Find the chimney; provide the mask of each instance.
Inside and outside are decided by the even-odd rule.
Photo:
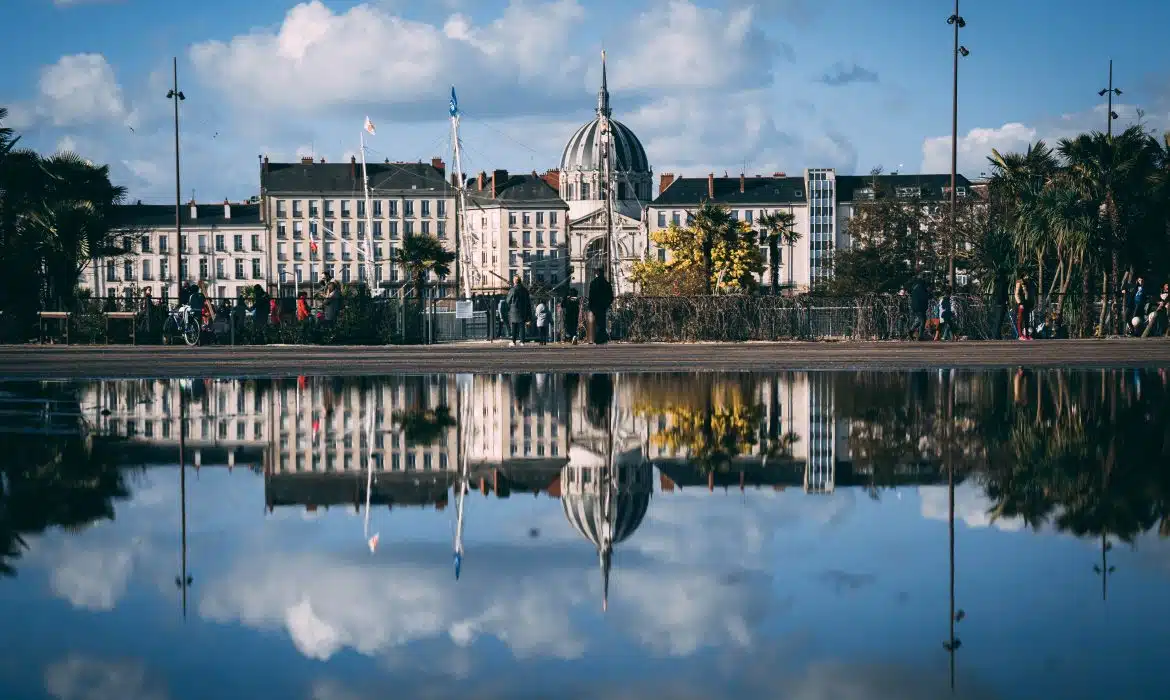
[[[666,191],[673,183],[675,179],[675,175],[672,173],[665,173],[660,176],[660,183],[659,194]]]
[[[450,181],[453,187],[459,188],[458,177],[458,173],[452,172],[450,176]]]
[[[325,157],[321,157],[319,162],[322,164],[325,164],[326,162],[326,161]]]
[[[445,164],[442,158],[438,157],[433,157],[431,163],[432,167],[439,171],[441,175],[445,176]]]
[[[314,163],[313,156],[302,156],[301,160],[301,164],[306,165],[310,165]]]
[[[502,189],[509,176],[507,170],[502,170],[498,169],[493,171],[491,185],[491,196],[493,199],[497,196],[497,192]]]
[[[477,191],[482,191],[484,187],[484,180],[486,175],[482,170],[477,176],[476,181],[477,179],[477,188],[476,186]]]
[[[197,206],[195,200],[191,200],[189,203],[190,211],[190,218],[194,221],[197,217]]]
[[[227,221],[231,219],[231,208],[229,200],[225,199],[223,204],[224,206],[224,217]]]
[[[559,193],[560,175],[560,171],[555,169],[549,169],[541,177],[544,181],[548,185]]]
[[[709,173],[708,180],[708,199],[715,199],[715,192],[714,173]]]
[[[267,175],[269,170],[269,156],[265,155],[262,161],[262,171],[264,175]]]
[[[356,179],[356,156],[351,156],[351,179]]]
[[[739,190],[742,195],[745,191],[745,174],[741,173],[739,185]]]
[[[773,175],[774,178],[782,178],[786,177],[786,173],[784,172],[775,172]]]

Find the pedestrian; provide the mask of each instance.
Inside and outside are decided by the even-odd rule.
[[[306,291],[302,290],[298,294],[296,301],[296,318],[298,322],[303,322],[309,319],[310,315],[310,312],[308,296]]]
[[[340,312],[342,304],[341,292],[339,283],[330,276],[329,277],[325,290],[323,302],[323,321],[328,325],[333,325],[336,321]]]
[[[257,329],[262,333],[266,329],[271,311],[271,301],[263,287],[259,284],[255,284],[252,289],[255,302],[255,313],[253,321]]]
[[[1154,307],[1149,313],[1146,320],[1146,327],[1142,334],[1143,338],[1155,335],[1162,334],[1167,325],[1167,315],[1170,308],[1170,284],[1164,284],[1159,295],[1159,299],[1154,303]]]
[[[539,302],[535,309],[535,323],[537,340],[541,345],[545,345],[547,341],[548,321],[548,310],[544,302]]]
[[[498,333],[499,337],[507,337],[509,334],[509,311],[506,298],[501,298],[498,302],[496,308],[496,314]]]
[[[953,339],[953,313],[952,300],[950,294],[946,294],[940,299],[939,306],[939,324],[936,332],[935,341],[940,340],[947,341]]]
[[[912,315],[911,340],[920,341],[925,330],[929,300],[929,291],[923,278],[919,277],[913,281],[910,292],[910,303]]]
[[[571,288],[561,303],[561,313],[563,324],[563,338],[565,342],[569,342],[576,346],[578,339],[578,331],[579,323],[580,305],[576,290]]]
[[[604,344],[608,342],[607,325],[607,315],[614,299],[612,284],[605,278],[603,269],[597,269],[595,277],[589,285],[587,302],[588,312],[587,330],[589,341],[595,344]]]
[[[1023,275],[1017,282],[1014,295],[1017,310],[1016,317],[1017,334],[1020,340],[1032,340],[1031,321],[1032,311],[1035,305],[1035,290],[1028,275]]]
[[[521,277],[517,275],[514,279],[513,285],[505,300],[508,312],[508,318],[511,328],[511,346],[523,345],[526,339],[525,326],[532,315],[532,307],[530,294]]]

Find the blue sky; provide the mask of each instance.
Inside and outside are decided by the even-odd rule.
[[[516,171],[556,167],[562,146],[576,126],[592,117],[602,46],[609,51],[614,114],[640,135],[656,173],[761,173],[828,165],[842,172],[865,172],[872,168],[943,171],[949,167],[951,39],[945,20],[953,8],[947,0],[900,0],[894,4],[845,0],[388,0],[294,3],[284,0],[179,4],[148,0],[7,0],[0,39],[6,47],[0,99],[30,146],[49,152],[64,147],[111,166],[115,177],[145,202],[173,200],[173,146],[168,101],[171,57],[177,55],[183,92],[184,195],[208,201],[249,196],[258,190],[258,155],[286,161],[302,153],[337,161],[356,153],[362,120],[367,113],[379,127],[369,146],[371,159],[413,160],[451,156],[445,98],[452,82],[460,93],[468,171],[501,167]],[[1110,6],[1079,0],[966,0],[962,41],[972,52],[961,64],[960,170],[978,176],[990,147],[1016,149],[1037,138],[1054,138],[1105,125],[1097,90],[1105,86],[1108,59],[1113,57],[1124,122],[1141,107],[1150,126],[1162,129],[1170,119],[1170,59],[1156,49],[1170,20],[1170,3],[1129,0]]]

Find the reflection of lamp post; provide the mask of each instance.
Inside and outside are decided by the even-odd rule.
[[[1108,542],[1106,538],[1106,534],[1102,532],[1101,539],[1101,565],[1094,564],[1093,568],[1094,572],[1100,575],[1102,579],[1102,598],[1104,602],[1107,598],[1107,578],[1116,570],[1115,566],[1108,565],[1107,558],[1107,554],[1112,548],[1112,543]]]
[[[187,528],[185,478],[185,441],[186,419],[186,395],[183,391],[181,385],[177,384],[179,389],[180,418],[179,443],[180,486],[181,506],[181,575],[175,579],[176,586],[181,589],[182,599],[182,613],[185,621],[187,612],[187,590],[193,582],[193,578],[187,574]]]
[[[955,636],[955,625],[966,617],[962,609],[956,611],[955,600],[955,492],[953,459],[951,459],[954,395],[953,377],[947,389],[947,437],[944,453],[948,475],[949,541],[949,639],[943,642],[943,647],[949,653],[950,687],[953,692],[955,685],[955,653],[961,646],[961,640]]]

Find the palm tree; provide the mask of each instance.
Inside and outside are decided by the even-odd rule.
[[[761,238],[766,239],[769,250],[769,260],[770,282],[773,294],[777,294],[780,284],[780,277],[779,272],[781,261],[779,252],[781,244],[789,246],[789,260],[791,265],[793,254],[791,249],[800,238],[800,234],[795,229],[795,217],[792,213],[784,211],[776,211],[772,213],[762,215],[756,220],[761,230]]]
[[[402,247],[394,250],[391,261],[402,269],[405,277],[414,282],[415,294],[421,300],[425,298],[425,291],[428,277],[432,274],[441,279],[447,277],[451,271],[450,266],[455,260],[455,254],[446,250],[438,238],[431,235],[412,235],[405,238]]]
[[[707,294],[713,294],[715,279],[714,265],[712,253],[718,241],[727,239],[731,236],[737,235],[739,224],[728,209],[705,200],[694,217],[691,227],[699,237],[700,241],[705,279],[705,290]]]
[[[1043,141],[1038,141],[1023,152],[1002,154],[994,148],[988,159],[992,169],[991,188],[993,198],[1003,205],[1004,225],[1012,232],[1021,263],[1024,257],[1035,258],[1037,265],[1037,279],[1041,289],[1044,281],[1044,257],[1051,248],[1043,209],[1038,207],[1036,202],[1058,169],[1059,164],[1050,147]]]

